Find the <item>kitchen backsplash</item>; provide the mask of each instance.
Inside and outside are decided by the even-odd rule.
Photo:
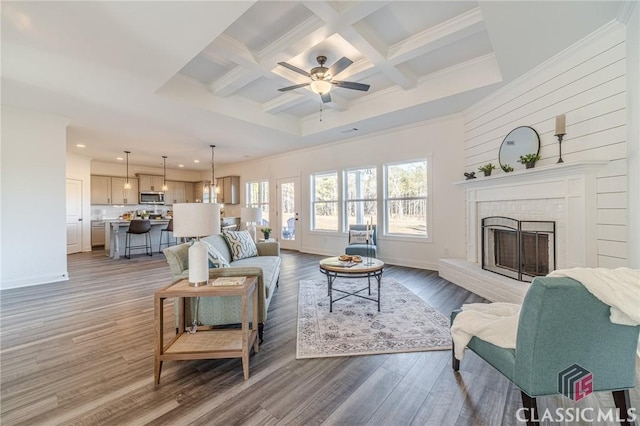
[[[129,205],[125,206],[92,206],[91,211],[91,220],[98,220],[117,219],[124,213],[131,212],[137,210],[145,210],[150,213],[166,215],[167,211],[171,210],[171,206],[136,205]]]

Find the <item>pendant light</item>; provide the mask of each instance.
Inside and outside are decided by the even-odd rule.
[[[216,193],[215,173],[214,160],[214,151],[215,145],[210,145],[211,149],[211,178],[210,195],[209,197],[210,203],[214,203],[217,201],[214,197]]]
[[[163,182],[162,191],[167,191],[168,189],[168,187],[166,183],[166,162],[167,156],[162,156],[163,160]]]
[[[128,160],[130,152],[131,151],[124,151],[126,155],[126,181],[125,179],[124,189],[127,190],[131,189],[131,185],[129,181],[128,170]]]

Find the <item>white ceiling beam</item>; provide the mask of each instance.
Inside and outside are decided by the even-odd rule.
[[[357,25],[358,28],[350,27],[339,34],[368,58],[377,68],[381,72],[397,85],[406,90],[416,87],[417,82],[417,77],[410,70],[397,68],[386,59],[386,46],[371,32],[367,31],[366,25]]]
[[[234,93],[238,90],[261,77],[261,75],[252,70],[238,66],[233,69],[214,82],[208,85],[209,91],[218,96],[224,97],[232,95]]]
[[[334,33],[332,29],[326,26],[324,22],[316,16],[313,16],[299,24],[275,41],[257,53],[259,60],[267,59],[274,64],[278,62],[285,61],[300,54],[307,49],[310,45],[314,45],[324,40]]]
[[[300,104],[308,99],[305,95],[295,92],[287,92],[280,96],[267,102],[263,106],[263,111],[270,114],[276,114]]]
[[[406,90],[415,87],[418,78],[407,69],[402,70],[395,67],[387,61],[388,46],[381,40],[362,22],[362,18],[385,6],[389,2],[367,2],[359,3],[351,7],[346,13],[342,14],[326,2],[308,1],[302,3],[330,26],[334,26],[337,33],[367,57],[383,73],[395,83]]]
[[[205,54],[209,51],[214,52],[218,49],[223,50],[227,59],[244,66],[253,67],[257,66],[257,61],[250,49],[243,43],[224,33],[215,39],[213,43],[206,47],[203,51]]]
[[[215,56],[219,56],[222,51],[225,58],[239,65],[208,86],[209,90],[216,95],[224,97],[231,95],[243,87],[261,77],[269,78],[273,78],[273,74],[271,69],[273,60],[260,62],[249,48],[241,42],[225,34],[223,34],[211,45],[203,51],[205,56]]]
[[[388,60],[395,65],[405,62],[416,57],[457,41],[484,30],[484,24],[480,8],[476,8],[435,26],[427,29],[415,35],[392,45],[388,49]]]

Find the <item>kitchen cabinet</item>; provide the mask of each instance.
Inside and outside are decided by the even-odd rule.
[[[111,177],[112,204],[138,204],[138,178],[129,178],[129,182],[132,188],[126,190],[124,187],[126,180],[125,178],[115,177]]]
[[[91,227],[91,247],[98,246],[105,246],[105,222],[92,222]]]
[[[197,197],[196,188],[197,183],[191,182],[184,182],[185,186],[185,202],[196,202],[197,198],[201,199],[201,197]]]
[[[175,181],[166,181],[168,189],[165,192],[165,205],[170,205],[178,203],[183,203],[187,202],[185,184],[185,182]]]
[[[139,181],[139,192],[162,192],[163,182],[164,181],[163,176],[151,175],[137,174]]]
[[[134,178],[128,178],[132,188],[128,190],[124,189],[126,178],[121,177],[91,175],[91,204],[101,205],[99,204],[124,204],[133,205],[138,204],[138,179]]]
[[[91,175],[91,204],[111,204],[111,177],[107,176],[103,176]]]
[[[191,182],[171,181],[167,181],[167,191],[165,191],[165,205],[170,205],[178,203],[189,203],[196,202],[196,200],[202,200],[201,195],[197,191],[202,187],[197,183]]]
[[[217,196],[217,202],[224,204],[240,204],[240,176],[228,176],[216,179],[216,184],[219,189]]]

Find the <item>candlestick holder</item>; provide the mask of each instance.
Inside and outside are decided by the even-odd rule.
[[[366,248],[367,260],[365,264],[369,266],[373,264],[370,254],[370,240],[367,234],[366,243]]]
[[[561,148],[564,135],[565,134],[556,134],[558,135],[554,135],[558,138],[559,146],[559,161],[558,159],[557,163],[562,163],[564,162],[562,158],[562,150]]]

